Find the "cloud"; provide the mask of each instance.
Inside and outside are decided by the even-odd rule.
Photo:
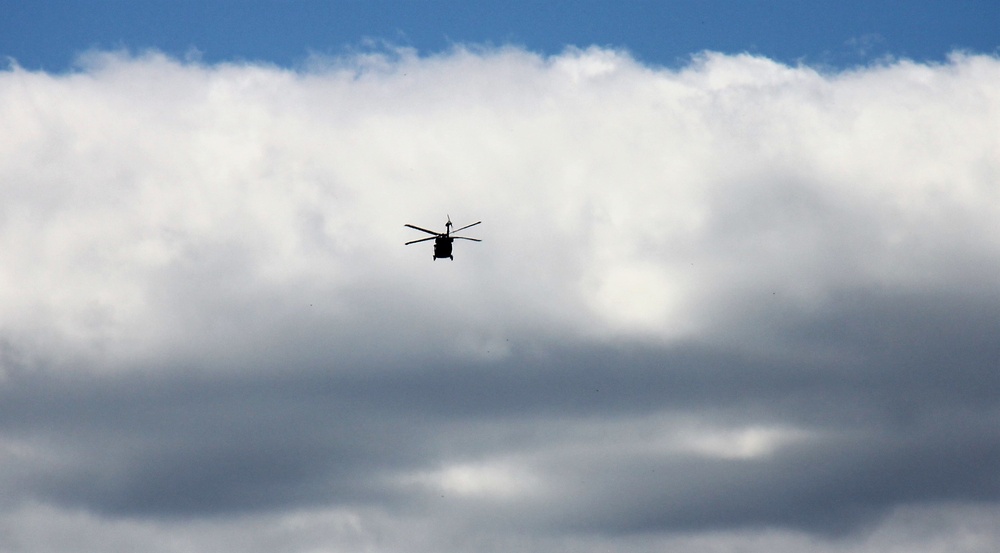
[[[962,539],[967,551],[993,551],[1000,539],[989,523],[997,515],[999,307],[995,281],[999,266],[1000,63],[995,57],[957,54],[941,65],[896,61],[831,74],[751,56],[704,53],[677,71],[643,65],[624,52],[594,48],[548,57],[509,47],[497,49],[462,48],[426,58],[406,49],[313,60],[306,69],[181,61],[158,54],[91,53],[72,74],[49,74],[12,67],[0,74],[0,458],[0,549],[39,551],[69,543],[203,550],[246,535],[245,548],[359,550],[702,550],[739,542],[760,551],[926,550]],[[402,224],[441,228],[447,215],[483,243],[456,242],[454,260],[431,260],[431,244],[402,245],[420,235]]]

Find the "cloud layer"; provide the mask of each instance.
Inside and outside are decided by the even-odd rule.
[[[315,60],[305,69],[179,61],[156,54],[92,53],[74,73],[54,75],[11,67],[0,74],[0,471],[0,550],[47,551],[72,543],[96,550],[298,550],[473,551],[702,550],[739,543],[752,551],[935,550],[995,551],[1000,453],[1000,294],[1000,60],[959,53],[940,66],[897,61],[832,74],[762,58],[704,53],[677,71],[643,65],[621,52],[595,48],[545,58],[520,49],[458,49],[429,58],[403,50]],[[455,242],[455,261],[431,260],[431,244],[401,245],[422,236],[402,223],[438,229],[448,216],[483,243]]]

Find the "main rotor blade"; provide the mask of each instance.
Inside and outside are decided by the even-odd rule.
[[[458,229],[453,230],[450,232],[458,232],[476,225],[480,224],[482,221],[478,221],[478,222],[462,227]]]
[[[440,235],[442,233],[439,233],[432,231],[419,227],[409,224],[404,224],[405,227],[407,227],[428,233],[428,234],[432,234],[436,236]]]
[[[405,245],[410,245],[410,244],[422,242],[436,239],[438,237],[434,236],[433,237],[429,237],[421,239],[410,241],[403,244]]]
[[[451,236],[451,238],[456,239],[461,239],[479,242],[483,241],[480,239],[476,239],[472,238],[455,236]]]

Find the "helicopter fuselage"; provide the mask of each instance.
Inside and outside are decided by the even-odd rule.
[[[442,258],[446,258],[453,259],[452,254],[452,246],[453,238],[446,236],[439,236],[435,238],[433,259]]]

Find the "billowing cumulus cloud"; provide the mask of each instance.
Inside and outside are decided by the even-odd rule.
[[[298,71],[253,64],[206,65],[151,54],[92,53],[70,74],[48,74],[10,66],[0,74],[0,405],[0,551],[117,550],[635,551],[743,548],[754,551],[994,551],[1000,510],[1000,344],[1000,61],[991,56],[957,54],[941,65],[898,61],[838,72],[786,66],[761,57],[705,53],[677,70],[643,65],[622,52],[593,48],[545,58],[518,48],[461,49],[425,58],[403,50],[315,60]],[[403,223],[441,230],[447,216],[482,243],[455,242],[454,260],[431,260],[432,243],[402,244],[426,236]]]

